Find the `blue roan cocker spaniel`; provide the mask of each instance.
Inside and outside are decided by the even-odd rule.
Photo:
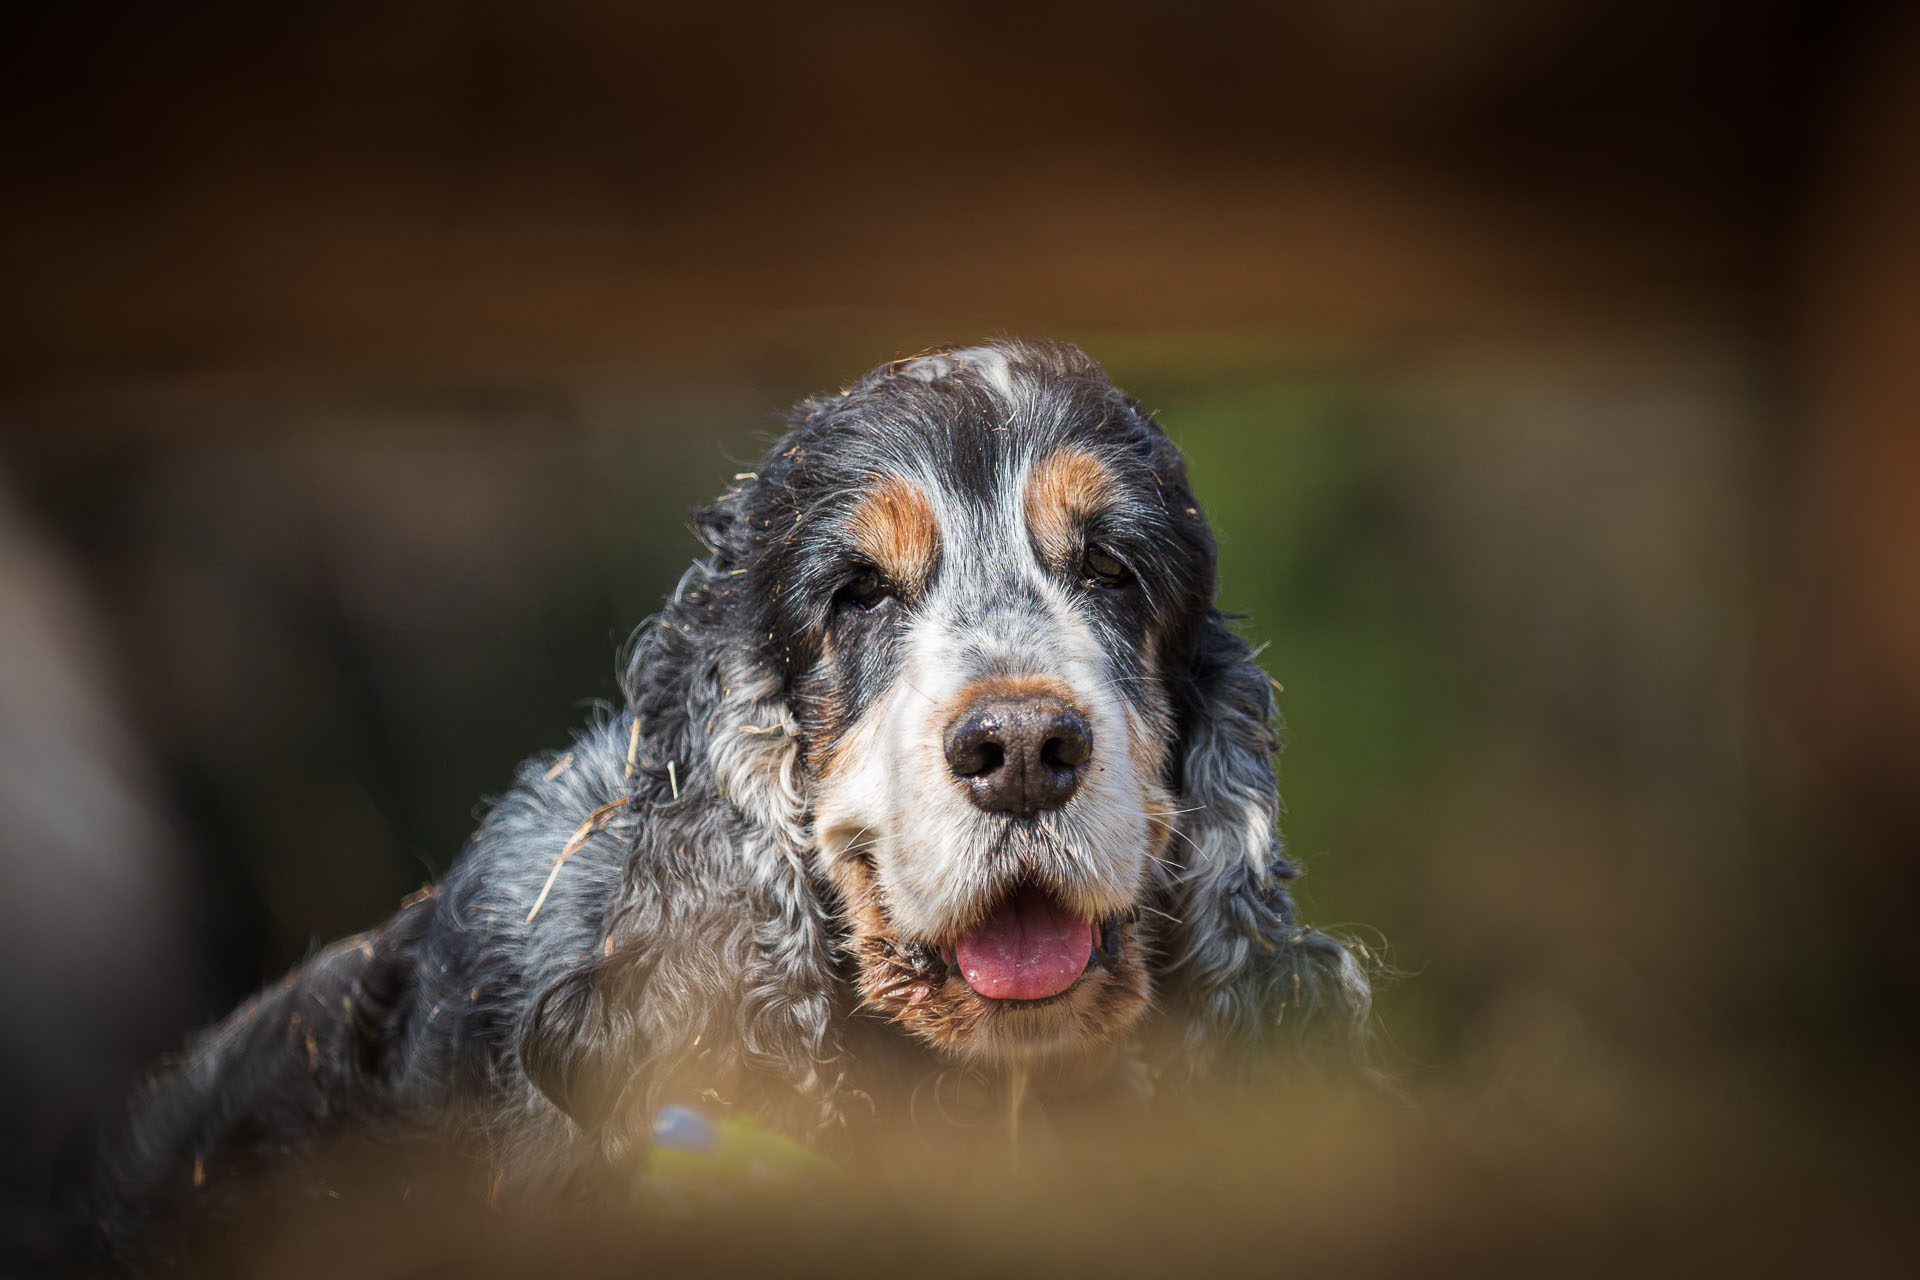
[[[840,393],[802,403],[769,457],[696,518],[707,550],[630,649],[623,708],[592,723],[566,753],[530,759],[443,881],[369,933],[329,946],[201,1038],[138,1096],[103,1166],[96,1218],[122,1247],[341,1138],[426,1139],[470,1153],[500,1198],[629,1186],[659,1108],[674,1102],[738,1112],[828,1152],[856,1154],[863,1130],[901,1120],[916,1081],[965,1066],[988,1078],[1014,1063],[1063,1087],[1190,1093],[1200,1082],[1237,1076],[1279,1034],[1317,1012],[1348,1028],[1364,1021],[1368,984],[1343,946],[1296,921],[1278,837],[1270,681],[1213,606],[1216,549],[1178,453],[1152,417],[1074,346],[1006,341],[888,363]]]

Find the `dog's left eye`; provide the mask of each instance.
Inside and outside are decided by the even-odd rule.
[[[1130,580],[1131,575],[1124,563],[1101,547],[1089,546],[1083,555],[1082,575],[1088,582],[1109,588],[1121,587]]]
[[[895,593],[891,583],[876,570],[869,567],[861,570],[848,580],[837,595],[838,602],[864,609],[872,609]]]

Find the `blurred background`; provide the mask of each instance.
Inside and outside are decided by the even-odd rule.
[[[0,999],[7,1247],[30,1259],[47,1247],[49,1173],[74,1159],[73,1127],[144,1062],[327,939],[365,926],[449,864],[485,796],[613,693],[613,651],[697,551],[684,516],[766,448],[784,406],[928,344],[1007,333],[1079,342],[1182,444],[1222,545],[1222,595],[1285,688],[1283,786],[1308,919],[1346,927],[1401,976],[1381,982],[1381,1052],[1413,1101],[1277,1111],[1270,1124],[1316,1136],[1313,1196],[1293,1160],[1252,1164],[1297,1255],[1356,1265],[1512,1256],[1798,1265],[1883,1262],[1910,1246],[1920,881],[1920,26],[1902,8],[1827,0],[1294,0],[1258,15],[1198,5],[648,6],[550,0],[543,4],[21,6],[0,19]]]

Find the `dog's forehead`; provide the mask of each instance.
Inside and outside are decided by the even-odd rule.
[[[875,489],[903,479],[920,487],[943,513],[1004,513],[1010,500],[1017,503],[1030,482],[1045,477],[1057,485],[1073,468],[1062,469],[1058,458],[1090,459],[1112,453],[1141,432],[1142,425],[1126,412],[1117,390],[1097,370],[1072,374],[1022,361],[995,347],[943,351],[889,367],[866,388],[856,419],[874,456],[868,469]],[[993,529],[1004,530],[1007,522],[995,519]]]
[[[766,576],[767,598],[799,627],[819,624],[825,602],[846,584],[847,565],[864,561],[913,598],[930,587],[1017,585],[1018,580],[1070,576],[1091,537],[1130,566],[1152,610],[1194,607],[1211,597],[1212,543],[1176,450],[1149,413],[1119,391],[1092,359],[1064,344],[1009,343],[1004,347],[955,349],[881,367],[837,394],[804,403],[744,500],[742,530],[761,552],[748,567]]]

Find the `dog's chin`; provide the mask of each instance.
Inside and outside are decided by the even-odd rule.
[[[1093,919],[1038,882],[1024,879],[999,886],[976,904],[969,923],[942,940],[905,937],[889,918],[875,873],[863,863],[843,871],[841,889],[848,908],[857,982],[865,1006],[884,1015],[926,1043],[956,1058],[987,1061],[1084,1054],[1117,1043],[1147,1006],[1149,983],[1135,907]]]

